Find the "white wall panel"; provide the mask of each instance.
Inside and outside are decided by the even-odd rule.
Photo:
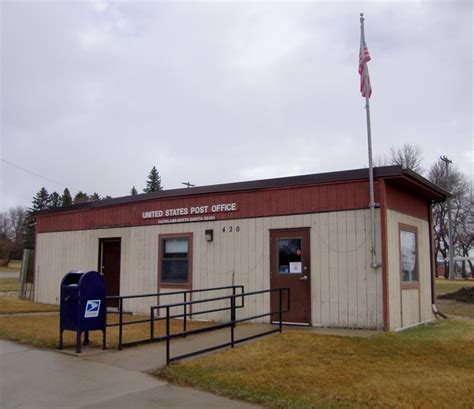
[[[181,224],[39,234],[37,240],[37,270],[36,299],[41,302],[58,303],[60,279],[68,271],[74,269],[97,269],[99,238],[120,237],[122,245],[121,268],[121,295],[157,292],[158,238],[160,234],[187,232],[193,233],[193,288],[201,288],[232,285],[232,273],[235,273],[235,283],[244,285],[247,292],[270,288],[270,229],[310,227],[311,258],[312,324],[320,326],[382,328],[382,290],[381,269],[375,271],[370,268],[370,230],[368,210],[312,214]],[[238,316],[261,313],[269,310],[270,297],[266,295],[247,299],[245,311],[239,311]],[[125,302],[126,309],[140,313],[147,313],[154,300],[138,300]],[[206,242],[204,233],[206,229],[214,229],[214,241]],[[226,313],[201,317],[215,320],[225,318]],[[195,294],[193,299],[199,299],[202,295]],[[198,311],[199,306],[193,306],[193,311]],[[217,305],[225,306],[227,302],[221,302]],[[376,231],[380,238],[380,227]],[[378,224],[380,219],[377,211]]]
[[[387,210],[388,265],[389,287],[389,312],[390,330],[396,330],[409,326],[419,322],[427,321],[433,319],[433,314],[431,308],[431,275],[429,237],[429,225],[427,221],[410,216],[391,210]],[[400,271],[399,234],[399,223],[411,226],[416,227],[418,232],[417,236],[418,250],[419,285],[419,289],[405,289],[401,290]]]

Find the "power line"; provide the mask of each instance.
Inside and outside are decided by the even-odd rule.
[[[39,177],[48,181],[54,183],[63,187],[68,187],[67,185],[63,183],[49,178],[39,174],[35,172],[18,165],[2,158],[0,158],[0,162],[1,161],[11,166],[38,177]],[[70,187],[73,189],[79,191],[81,189],[75,189],[74,187]]]

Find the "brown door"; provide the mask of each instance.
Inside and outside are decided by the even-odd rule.
[[[271,283],[271,288],[290,288],[290,312],[283,314],[283,321],[288,323],[303,324],[309,325],[311,321],[311,297],[310,252],[309,229],[285,229],[283,230],[271,230],[270,235],[271,249],[270,253],[271,259],[270,265]],[[271,302],[272,311],[278,311],[279,307],[279,300],[278,293],[272,293]],[[274,315],[272,319],[277,320],[278,316]],[[282,298],[286,302],[286,295]]]
[[[103,274],[104,276],[106,287],[106,296],[120,295],[120,270],[121,248],[121,243],[120,239],[101,239],[99,243],[99,272]],[[106,306],[118,308],[118,300],[109,300]]]

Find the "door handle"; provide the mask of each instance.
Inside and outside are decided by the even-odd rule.
[[[308,276],[306,275],[303,276],[299,278],[300,281],[304,281],[308,280]]]

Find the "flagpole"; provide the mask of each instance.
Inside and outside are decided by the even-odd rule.
[[[368,150],[369,170],[369,200],[371,231],[371,254],[372,258],[371,265],[374,269],[379,267],[376,257],[376,238],[375,217],[375,213],[374,186],[373,167],[372,148],[371,127],[370,114],[369,91],[369,82],[365,80],[365,99],[366,103],[365,107],[366,111],[367,131]],[[360,13],[361,33],[361,37],[365,43],[364,21],[364,17],[363,13]],[[364,63],[364,70],[367,70],[367,63]]]

